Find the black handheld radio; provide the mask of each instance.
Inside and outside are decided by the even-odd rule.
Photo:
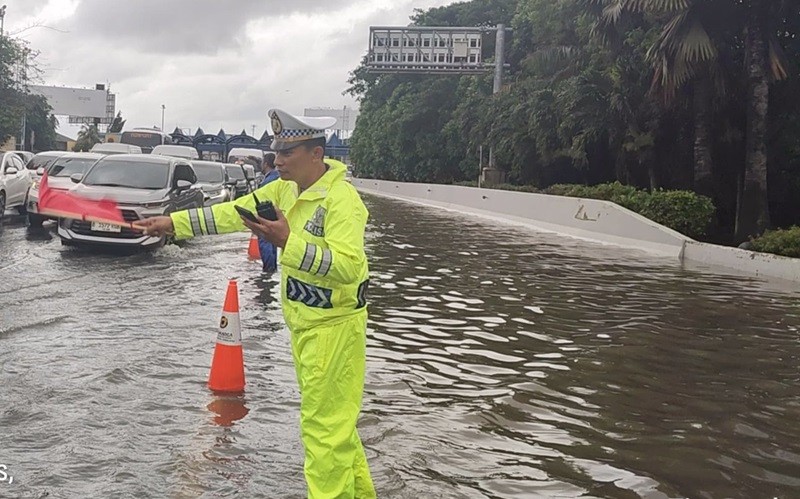
[[[256,205],[256,210],[259,216],[265,219],[273,221],[277,221],[278,217],[272,202],[266,201],[260,202],[254,192],[253,197],[255,201]]]

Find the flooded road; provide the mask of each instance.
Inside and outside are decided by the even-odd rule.
[[[371,212],[367,241],[372,273],[367,383],[360,429],[380,498],[679,497],[800,498],[800,292],[773,284],[683,269],[679,264],[646,255],[379,198],[365,197]],[[50,230],[30,231],[19,218],[6,216],[0,232],[0,459],[14,483],[0,482],[0,497],[230,497],[305,497],[297,419],[299,407],[287,336],[276,297],[278,278],[261,276],[259,265],[246,261],[247,234],[236,234],[196,240],[148,254],[129,256],[98,255],[63,248]],[[222,398],[211,395],[205,385],[227,279],[238,277],[248,389],[243,397]]]

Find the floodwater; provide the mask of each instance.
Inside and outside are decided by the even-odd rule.
[[[365,197],[372,216],[366,239],[372,272],[367,383],[360,429],[380,498],[686,497],[691,498],[800,498],[800,293],[791,287],[694,270],[640,253],[379,198]],[[200,239],[147,254],[125,256],[89,253],[62,247],[52,230],[28,230],[20,218],[8,215],[0,229],[0,466],[0,497],[305,497],[297,423],[299,407],[287,335],[276,298],[278,278],[261,276],[260,265],[246,261],[246,233]],[[248,387],[243,397],[215,397],[205,386],[227,279],[238,278]]]

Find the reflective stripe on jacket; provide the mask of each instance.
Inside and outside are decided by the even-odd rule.
[[[281,277],[281,300],[287,325],[294,333],[324,323],[330,324],[358,314],[366,313],[366,295],[369,273],[364,248],[364,234],[368,212],[355,188],[345,180],[346,166],[337,160],[325,159],[329,169],[318,181],[298,196],[298,186],[292,181],[277,180],[257,189],[254,193],[259,201],[270,200],[281,210],[289,223],[291,231],[285,247],[280,251]],[[180,211],[171,214],[177,240],[198,236],[247,230],[233,205],[238,205],[255,212],[256,202],[252,193],[233,201],[203,208]]]

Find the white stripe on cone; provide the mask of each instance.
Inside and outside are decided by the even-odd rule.
[[[219,344],[231,346],[241,346],[241,327],[239,313],[223,312],[220,322],[220,326],[217,337],[216,343]]]

